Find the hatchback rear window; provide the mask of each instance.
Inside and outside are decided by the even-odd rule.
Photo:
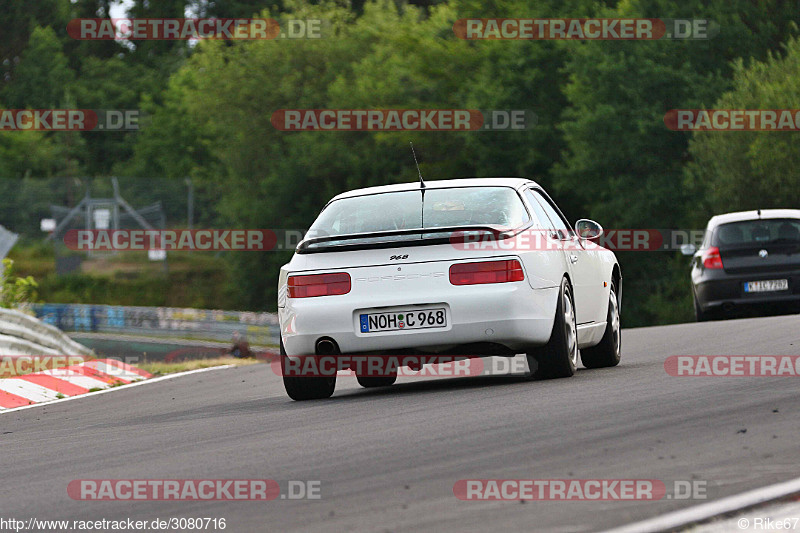
[[[334,236],[396,230],[421,229],[482,225],[490,225],[515,228],[529,221],[529,216],[517,192],[511,187],[474,187],[425,189],[424,202],[420,190],[385,193],[346,198],[334,201],[325,208],[311,227],[308,234],[318,236]]]
[[[800,243],[800,219],[757,219],[746,221],[734,222],[720,225],[713,231],[711,245],[723,248],[728,247],[736,247],[757,246],[765,244],[792,243]]]

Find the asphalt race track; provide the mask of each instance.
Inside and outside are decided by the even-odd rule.
[[[392,388],[368,391],[359,387],[354,378],[340,378],[333,399],[296,404],[286,396],[280,379],[267,364],[197,374],[82,399],[0,415],[0,499],[3,517],[82,520],[101,519],[195,517],[226,518],[228,531],[598,531],[699,503],[703,500],[498,502],[456,500],[452,486],[459,479],[662,479],[670,491],[674,480],[705,481],[710,500],[800,476],[800,377],[704,378],[670,377],[662,364],[669,355],[800,355],[800,320],[797,315],[624,330],[622,364],[614,369],[580,370],[573,378],[546,382],[529,382],[513,377],[402,380]],[[183,479],[275,479],[284,490],[289,480],[320,480],[321,500],[276,500],[268,502],[99,502],[71,500],[66,487],[73,479]]]

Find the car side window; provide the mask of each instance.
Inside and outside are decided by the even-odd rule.
[[[553,224],[539,202],[534,195],[532,189],[526,189],[525,194],[531,206],[535,219],[543,229],[553,229],[554,225]]]
[[[570,237],[572,233],[572,231],[566,222],[552,205],[548,199],[543,196],[538,190],[532,190],[531,193],[535,202],[532,201],[532,203],[539,205],[546,215],[550,223],[548,229],[553,229],[557,231],[561,239],[566,239]]]

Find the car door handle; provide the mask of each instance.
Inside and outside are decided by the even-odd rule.
[[[570,254],[569,258],[570,258],[571,263],[576,263],[578,260],[578,256],[575,254]]]

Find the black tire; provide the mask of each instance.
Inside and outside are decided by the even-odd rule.
[[[285,389],[290,398],[296,401],[302,401],[329,398],[334,393],[336,382],[336,375],[329,377],[287,377],[285,374],[285,367],[286,353],[281,339],[280,345],[281,367]]]
[[[529,377],[534,380],[551,379],[569,377],[575,373],[579,350],[577,344],[577,324],[571,286],[565,277],[560,287],[553,328],[550,339],[545,346],[534,348],[526,354],[530,371]]]
[[[381,376],[377,377],[357,376],[357,381],[362,387],[369,388],[384,387],[393,385],[396,381],[398,375],[392,375],[390,376]]]
[[[621,356],[621,334],[619,312],[619,303],[617,297],[616,283],[612,282],[609,297],[609,304],[607,314],[607,325],[603,336],[600,342],[595,346],[581,350],[581,358],[583,365],[587,368],[597,368],[612,367],[619,364]]]

